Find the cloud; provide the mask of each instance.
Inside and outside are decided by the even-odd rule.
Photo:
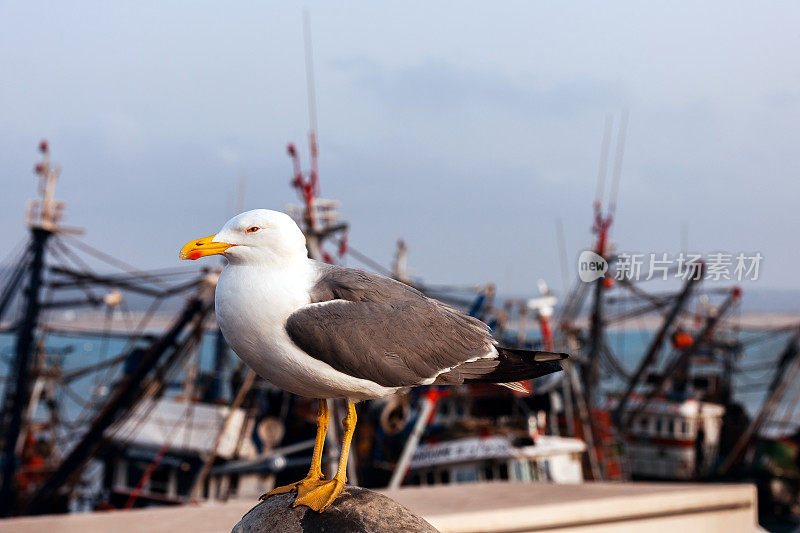
[[[426,113],[442,113],[489,106],[515,113],[544,117],[567,116],[589,110],[618,108],[628,100],[627,91],[620,84],[580,78],[567,79],[551,85],[538,87],[530,83],[536,76],[526,76],[527,83],[511,79],[500,72],[463,68],[441,60],[426,60],[413,65],[393,68],[365,59],[337,62],[336,67],[350,78],[352,84],[366,90],[385,104]]]

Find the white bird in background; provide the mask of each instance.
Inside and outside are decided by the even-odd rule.
[[[180,259],[194,259],[222,253],[228,261],[218,280],[215,299],[217,320],[227,342],[238,356],[263,378],[294,394],[319,399],[318,427],[310,471],[302,481],[272,490],[266,497],[297,490],[294,506],[305,505],[320,512],[330,507],[346,483],[346,465],[356,421],[355,401],[387,396],[407,387],[423,385],[455,385],[465,383],[497,383],[519,390],[518,382],[560,370],[559,360],[567,356],[560,354],[499,347],[485,324],[402,283],[372,273],[326,264],[309,259],[304,234],[289,216],[279,212],[261,209],[243,213],[229,220],[217,234],[187,243],[180,251]],[[321,467],[322,450],[329,421],[326,398],[347,399],[347,414],[343,421],[344,434],[337,473],[331,480],[325,479]]]

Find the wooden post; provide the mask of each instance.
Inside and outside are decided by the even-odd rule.
[[[190,494],[190,501],[196,501],[200,497],[207,477],[216,458],[219,446],[226,430],[230,422],[236,411],[241,405],[250,389],[251,389],[256,377],[256,373],[251,369],[248,373],[244,381],[233,402],[213,445],[208,457],[205,462],[201,470],[198,474]]]

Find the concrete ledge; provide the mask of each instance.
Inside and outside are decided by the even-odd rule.
[[[454,533],[468,533],[480,531],[513,532],[558,530],[563,531],[640,531],[646,528],[651,532],[679,528],[681,533],[716,530],[735,531],[753,531],[758,529],[755,486],[750,485],[638,483],[587,483],[580,485],[557,485],[489,483],[404,489],[386,494],[419,515],[443,532]]]
[[[748,485],[648,483],[589,483],[574,485],[485,483],[402,489],[384,493],[420,516],[444,533],[558,531],[594,532],[663,531],[690,533],[697,531],[724,531],[728,533],[757,530],[755,487]],[[253,500],[234,500],[224,504],[212,503],[180,507],[22,518],[0,520],[0,532],[31,533],[91,533],[98,532],[130,533],[145,531],[154,533],[205,532],[229,531],[257,502]]]

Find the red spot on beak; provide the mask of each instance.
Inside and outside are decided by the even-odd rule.
[[[202,253],[198,250],[194,250],[196,251],[193,251],[188,254],[188,258],[191,260],[196,260],[202,257]]]

